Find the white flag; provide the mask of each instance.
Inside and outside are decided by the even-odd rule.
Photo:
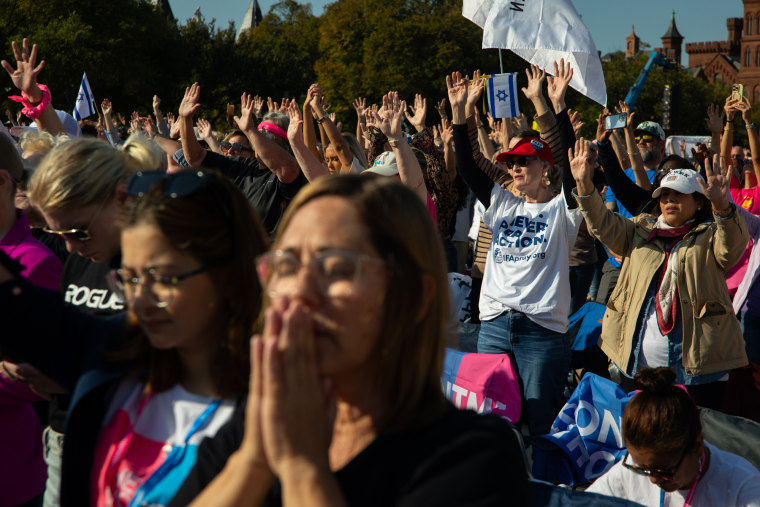
[[[73,115],[77,121],[81,120],[97,113],[97,112],[93,95],[86,73],[84,72],[73,113]]]
[[[600,59],[591,35],[570,0],[463,0],[463,16],[484,28],[482,48],[496,48],[509,49],[522,58],[550,73],[553,72],[553,63],[561,58],[570,63],[575,72],[569,86],[602,105],[607,103],[606,88]]]
[[[491,117],[496,118],[510,118],[520,116],[518,102],[516,73],[509,73],[507,74],[499,74],[490,76],[486,83],[486,89]]]

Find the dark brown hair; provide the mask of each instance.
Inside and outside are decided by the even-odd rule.
[[[626,446],[647,449],[654,449],[665,452],[683,453],[693,447],[702,430],[697,406],[685,390],[673,384],[676,375],[670,368],[662,367],[657,369],[646,368],[639,371],[635,376],[634,381],[637,388],[641,390],[628,402],[623,414],[622,431]]]
[[[292,202],[278,229],[277,243],[299,209],[320,197],[335,196],[343,198],[354,206],[367,230],[371,243],[388,267],[388,281],[384,304],[384,316],[372,367],[373,389],[386,409],[385,418],[379,425],[382,432],[392,432],[425,422],[440,415],[446,405],[441,386],[445,333],[448,314],[448,284],[441,242],[429,213],[418,196],[404,185],[389,178],[342,174],[318,179],[303,189]],[[424,276],[430,277],[434,285],[432,299],[426,308],[421,305],[426,298]]]
[[[255,267],[255,257],[268,249],[268,238],[255,212],[243,194],[223,176],[216,174],[189,196],[171,197],[164,192],[165,180],[155,185],[142,197],[131,200],[126,206],[123,219],[123,228],[147,223],[157,226],[175,248],[189,254],[203,265],[214,267],[210,273],[221,303],[218,307],[220,321],[225,324],[225,334],[208,338],[214,341],[211,363],[217,394],[223,397],[244,394],[248,388],[250,366],[249,359],[249,338],[256,328],[261,307],[262,293]],[[147,371],[147,381],[155,391],[163,391],[175,385],[180,379],[180,362],[176,350],[159,350],[151,347],[145,335],[137,328],[128,350],[134,358],[140,360],[142,372]],[[130,322],[136,326],[136,317],[129,311]]]

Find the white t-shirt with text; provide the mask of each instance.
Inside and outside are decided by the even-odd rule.
[[[494,184],[490,205],[483,215],[484,224],[494,233],[489,249],[480,300],[480,320],[493,319],[508,309],[523,312],[535,323],[553,331],[563,333],[567,330],[570,301],[569,266],[569,253],[575,241],[582,218],[580,209],[569,209],[562,192],[546,203],[529,203]]]

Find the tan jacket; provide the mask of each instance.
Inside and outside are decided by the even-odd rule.
[[[748,365],[742,333],[732,307],[725,279],[725,272],[735,265],[743,254],[749,238],[746,223],[738,212],[732,218],[698,225],[684,237],[685,245],[678,249],[678,263],[677,285],[682,321],[683,349],[682,362],[686,375],[692,376],[714,373]],[[637,323],[651,283],[665,259],[664,241],[656,239],[647,244],[646,240],[656,221],[656,216],[643,214],[629,220],[606,209],[599,194],[595,192],[590,195],[576,198],[590,230],[607,247],[624,257],[617,285],[609,299],[603,322],[600,346],[610,359],[624,371],[628,371],[634,343]]]

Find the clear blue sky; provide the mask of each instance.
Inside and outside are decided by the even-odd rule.
[[[625,38],[630,32],[633,23],[641,40],[657,47],[661,45],[660,37],[664,34],[669,24],[671,13],[675,9],[677,27],[685,38],[684,43],[704,41],[725,40],[727,36],[726,17],[743,17],[743,4],[741,0],[573,0],[575,6],[590,30],[597,48],[604,53],[625,49]],[[215,17],[218,27],[226,27],[230,19],[239,27],[251,0],[169,0],[175,16],[183,25],[198,6],[208,22]],[[325,5],[332,2],[325,0],[311,1],[313,13],[320,15]],[[275,2],[271,0],[258,0],[264,15]],[[682,64],[688,64],[685,51]]]

